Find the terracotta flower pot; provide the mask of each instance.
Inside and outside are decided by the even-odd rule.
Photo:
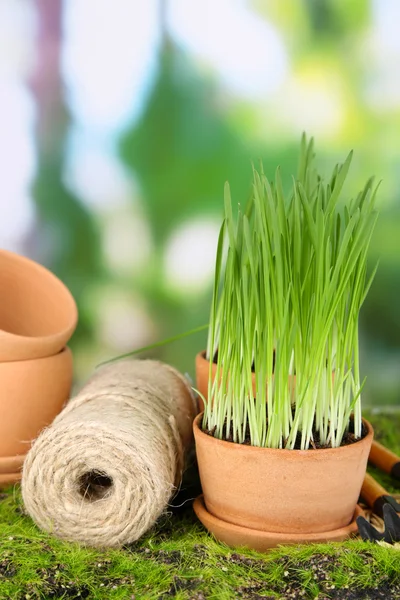
[[[209,369],[210,364],[206,357],[206,351],[202,351],[197,354],[195,359],[196,381],[196,388],[207,401],[208,398],[208,391]],[[214,361],[212,364],[212,381],[214,381],[217,370],[217,365]],[[204,410],[204,403],[201,396],[199,396],[199,410],[200,412]],[[252,377],[253,391],[255,396],[256,393],[256,386],[255,375],[253,372]],[[289,377],[290,385],[293,385],[294,377]]]
[[[0,448],[1,474],[13,473],[21,467],[24,456],[29,449],[31,442],[45,426],[49,425],[62,408],[69,396],[72,380],[72,357],[70,349],[66,348],[57,354],[49,357],[32,360],[0,363]]]
[[[5,456],[0,457],[0,476],[5,475],[21,472],[23,464],[25,458],[25,454],[22,455],[9,456]]]
[[[76,304],[70,292],[58,278],[42,266],[26,258],[4,250],[0,250],[0,362],[27,360],[55,355],[64,348],[75,329],[78,317]]]
[[[200,476],[207,511],[226,525],[264,532],[288,535],[324,533],[342,529],[351,523],[363,481],[373,437],[373,427],[364,420],[368,433],[363,439],[353,444],[333,449],[305,450],[268,449],[232,443],[214,438],[201,430],[202,415],[197,415],[193,425]]]
[[[208,398],[208,391],[209,369],[210,364],[206,357],[206,351],[202,351],[197,354],[195,360],[196,382],[196,388],[200,393],[207,401]],[[201,396],[199,396],[199,409],[201,413],[204,409],[204,404],[203,400]],[[216,373],[217,366],[213,361],[212,368],[212,378],[214,381]]]
[[[206,351],[202,351],[197,354],[195,359],[196,379],[196,389],[203,395],[206,400],[208,399],[208,391],[209,369],[210,362],[206,358]],[[216,375],[217,369],[217,364],[213,362],[212,365],[212,380],[214,381]],[[199,410],[202,411],[204,410],[204,403],[200,395],[199,397]],[[255,394],[256,388],[255,377],[253,373],[252,377],[253,385],[253,390]]]
[[[22,475],[21,471],[18,471],[18,472],[6,475],[0,474],[0,489],[6,488],[13,484],[17,483],[21,480],[22,476]]]

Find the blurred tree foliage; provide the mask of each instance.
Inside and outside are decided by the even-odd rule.
[[[85,290],[101,274],[101,250],[99,233],[93,217],[78,198],[70,191],[64,181],[64,171],[67,139],[69,124],[69,116],[64,100],[64,93],[60,73],[61,15],[62,0],[36,0],[39,27],[37,49],[37,63],[30,84],[37,107],[36,136],[38,156],[36,175],[32,187],[32,194],[37,216],[36,230],[31,239],[32,253],[62,279],[70,289],[80,309]],[[80,319],[73,343],[79,343],[79,339],[94,340],[94,333],[90,315],[80,310]]]
[[[124,136],[121,142],[121,156],[138,178],[145,201],[145,207],[157,245],[161,248],[178,224],[191,217],[201,214],[220,213],[222,204],[223,182],[227,179],[231,180],[237,197],[242,198],[248,194],[251,169],[250,157],[251,151],[232,127],[223,113],[224,107],[218,105],[218,97],[212,83],[201,76],[190,59],[171,43],[163,45],[159,57],[159,69],[142,116]]]
[[[196,67],[170,40],[165,40],[159,55],[159,68],[141,118],[127,130],[121,141],[121,156],[138,180],[152,233],[155,250],[154,270],[146,285],[142,285],[141,292],[145,294],[146,300],[161,337],[190,329],[208,321],[209,302],[208,289],[194,300],[171,293],[165,285],[163,273],[163,259],[167,242],[176,228],[187,220],[213,214],[222,215],[224,181],[228,179],[232,183],[233,195],[239,201],[244,201],[249,193],[251,169],[251,149],[245,145],[237,131],[230,124],[211,81],[201,76]],[[178,364],[184,369],[192,372],[194,354],[205,342],[200,342],[198,335],[194,340],[189,338],[159,351],[159,355]]]
[[[272,175],[278,163],[295,168],[298,148],[296,143],[279,146],[250,144],[233,125],[229,113],[229,107],[224,105],[211,79],[201,74],[196,64],[166,36],[159,53],[159,68],[141,118],[128,129],[121,140],[121,158],[138,179],[155,244],[156,267],[147,285],[141,284],[161,338],[191,329],[208,321],[210,290],[206,290],[194,299],[171,294],[164,286],[162,266],[166,243],[177,226],[191,218],[217,214],[219,218],[222,213],[224,181],[229,180],[233,197],[236,202],[244,204],[250,192],[252,161],[262,160],[266,171]],[[175,345],[159,349],[158,354],[193,373],[193,356],[205,345],[205,334],[183,340]],[[294,171],[288,169],[286,175]]]
[[[323,39],[329,40],[336,45],[338,36],[342,37],[350,32],[353,33],[358,29],[363,28],[368,23],[369,11],[369,2],[366,0],[356,0],[352,2],[352,6],[350,11],[347,2],[342,0],[303,0],[303,4],[307,14],[311,26],[311,30],[314,40]]]
[[[245,203],[250,190],[251,164],[262,160],[266,174],[273,178],[276,166],[281,165],[285,184],[296,171],[299,137],[293,124],[286,124],[284,109],[269,97],[258,103],[239,101],[222,92],[217,82],[171,40],[165,26],[165,0],[161,0],[160,23],[162,38],[158,56],[158,69],[139,119],[128,125],[120,141],[120,157],[139,184],[140,195],[153,239],[153,253],[142,274],[122,278],[105,270],[102,254],[101,236],[94,216],[64,182],[66,142],[69,129],[69,118],[60,76],[61,0],[35,0],[39,17],[38,62],[31,86],[38,109],[37,125],[38,168],[32,191],[39,222],[32,254],[50,266],[71,288],[80,309],[80,324],[75,344],[85,341],[85,348],[96,341],[94,312],[84,312],[86,290],[98,281],[123,289],[132,289],[141,297],[154,324],[157,340],[182,332],[207,322],[210,299],[210,288],[189,297],[172,289],[165,277],[165,254],[170,239],[179,227],[193,219],[222,215],[224,181],[230,181],[234,202]],[[368,371],[373,374],[375,350],[400,352],[400,320],[397,299],[400,288],[400,217],[398,191],[398,137],[400,114],[399,109],[375,107],[366,100],[368,89],[380,68],[364,57],[371,9],[369,0],[357,0],[350,5],[344,0],[273,0],[267,3],[257,0],[248,1],[261,16],[275,25],[284,41],[296,90],[317,90],[314,111],[319,112],[318,91],[338,93],[338,109],[342,116],[337,129],[328,133],[325,142],[317,141],[321,161],[355,145],[357,150],[353,174],[358,187],[372,172],[386,179],[380,192],[382,212],[371,247],[371,266],[381,256],[379,270],[362,312],[362,332],[369,348]],[[163,348],[157,353],[160,357],[193,374],[194,354],[205,345],[205,332]],[[400,377],[396,377],[394,400],[399,401]],[[260,130],[267,133],[261,140]]]

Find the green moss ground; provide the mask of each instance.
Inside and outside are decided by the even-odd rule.
[[[188,502],[181,509],[163,517],[153,530],[134,546],[121,550],[97,551],[62,542],[40,531],[23,512],[19,489],[16,487],[2,492],[0,502],[0,599],[76,598],[103,599],[140,599],[175,598],[179,600],[287,598],[322,599],[371,599],[400,600],[400,550],[355,540],[343,543],[280,548],[266,555],[244,550],[232,550],[214,541],[196,520]],[[400,454],[400,413],[395,415],[369,415],[376,429],[376,437]],[[400,493],[400,482],[396,483],[372,468],[371,472],[391,491]],[[192,494],[196,486],[187,488],[186,493]]]

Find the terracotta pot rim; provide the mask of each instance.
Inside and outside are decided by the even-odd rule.
[[[51,282],[52,287],[62,293],[69,310],[69,321],[68,325],[47,335],[32,336],[20,335],[0,328],[1,336],[3,339],[8,338],[13,341],[29,342],[29,344],[46,341],[57,338],[64,338],[67,340],[76,327],[78,320],[78,309],[74,298],[69,290],[63,282],[52,272],[42,265],[26,257],[4,249],[0,249],[0,254],[7,257],[9,261],[17,262],[25,264],[31,270],[37,272],[48,281]]]
[[[195,418],[193,424],[193,428],[195,436],[200,436],[206,442],[214,448],[223,447],[226,449],[230,448],[235,452],[243,452],[252,453],[253,455],[269,453],[287,459],[295,460],[299,457],[303,458],[306,456],[315,458],[315,456],[322,457],[328,453],[331,457],[333,452],[345,454],[353,447],[360,444],[368,444],[373,435],[373,429],[371,423],[364,418],[362,420],[368,431],[367,435],[357,442],[336,448],[329,448],[301,450],[279,449],[246,445],[219,439],[205,433],[201,428],[199,424],[204,415],[204,411]]]
[[[44,356],[36,358],[28,358],[20,360],[4,361],[0,361],[0,369],[5,366],[12,367],[12,365],[21,364],[34,363],[38,363],[41,361],[47,361],[52,360],[61,355],[67,353],[71,353],[69,346],[65,346],[62,349],[54,354],[48,356]]]

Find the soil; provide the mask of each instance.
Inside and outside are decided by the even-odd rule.
[[[16,573],[16,569],[10,559],[5,559],[0,562],[0,577],[5,578],[9,578],[13,577]]]
[[[250,581],[237,589],[237,597],[246,600],[275,600],[308,599],[315,596],[307,590],[302,579],[302,573],[309,571],[313,572],[313,580],[318,586],[320,591],[317,597],[318,600],[400,600],[400,584],[391,584],[386,582],[375,587],[360,589],[360,587],[337,589],[332,580],[332,572],[339,567],[338,560],[335,556],[316,556],[311,557],[306,561],[297,562],[289,557],[281,557],[277,561],[282,567],[285,580],[284,590],[278,582],[276,587],[269,585],[267,590],[261,581]],[[243,566],[249,569],[257,569],[262,571],[264,564],[262,560],[249,558],[235,552],[225,558],[224,562]],[[367,563],[370,557],[366,551],[364,555],[360,555]],[[279,596],[265,595],[269,592],[273,592]]]
[[[58,599],[81,600],[87,598],[93,598],[93,590],[88,586],[72,581],[66,581],[64,577],[60,577],[66,568],[65,565],[59,564],[50,567],[38,569],[37,574],[40,578],[40,593],[37,588],[37,584],[29,584],[22,590],[21,595],[18,600],[34,599],[43,597],[47,599]],[[126,589],[126,586],[132,586],[134,583],[134,577],[113,578],[106,576],[112,561],[107,559],[102,562],[97,564],[96,571],[101,579],[100,587],[104,587],[110,590],[115,590],[121,588]]]
[[[164,599],[175,597],[181,591],[187,591],[192,592],[190,596],[191,600],[205,600],[204,594],[200,591],[195,589],[202,583],[201,579],[197,578],[190,579],[182,578],[178,576],[174,576],[173,581],[168,591],[159,598]]]
[[[335,589],[324,592],[316,597],[317,600],[399,600],[400,596],[400,586],[392,586],[382,585],[375,588],[355,589]],[[237,597],[246,600],[298,600],[302,599],[307,600],[312,597],[302,588],[290,585],[285,588],[284,596],[266,596],[263,592],[264,586],[259,583],[247,586],[243,586],[237,589]]]
[[[91,594],[91,591],[89,587],[85,585],[79,585],[75,582],[71,581],[67,582],[59,580],[59,573],[66,568],[62,565],[54,565],[53,567],[43,568],[38,571],[38,575],[40,575],[42,589],[48,599],[54,599],[63,598],[73,600],[89,598]],[[28,585],[23,592],[22,598],[37,598],[36,589],[35,585]]]
[[[266,583],[262,581],[263,572],[268,570],[268,565],[263,558],[245,556],[237,552],[218,556],[217,567],[227,573],[233,566],[243,567],[243,584],[231,588],[232,598],[249,600],[400,600],[400,585],[397,578],[394,583],[389,576],[374,587],[361,588],[359,580],[354,587],[335,588],[335,574],[346,568],[340,560],[340,555],[315,555],[301,561],[290,555],[277,558],[273,561],[281,567],[282,576],[273,582]],[[146,547],[135,549],[138,556],[159,561],[175,571],[168,589],[159,596],[160,600],[167,600],[178,597],[184,597],[190,600],[204,600],[217,597],[210,590],[214,584],[201,575],[193,577],[181,576],[179,572],[185,557],[183,552],[174,550],[154,550]],[[62,575],[67,568],[62,564],[56,564],[51,567],[38,569],[37,573],[40,577],[40,592],[36,584],[28,584],[21,591],[18,600],[34,599],[38,598],[80,600],[94,597],[92,589],[75,581],[68,581]],[[128,577],[117,578],[107,577],[107,572],[112,570],[112,560],[105,558],[96,565],[96,573],[99,577],[99,586],[113,592],[120,593],[119,597],[129,600],[138,600],[146,597],[146,592],[142,595],[131,594],[126,590],[135,584],[134,574]],[[17,572],[11,561],[3,560],[0,566],[1,576],[11,577]],[[207,557],[207,547],[199,543],[193,549],[200,560]],[[358,554],[359,559],[367,563],[372,561],[372,555],[366,551]],[[314,584],[318,591],[318,595],[310,588]]]
[[[355,443],[366,436],[368,432],[363,423],[362,425],[361,438],[355,438],[353,425],[353,421],[351,419],[349,430],[343,437],[341,446],[346,446]],[[310,440],[309,450],[325,449],[332,447],[329,445],[320,443],[319,434],[314,425],[312,432],[312,437]],[[251,445],[250,431],[247,425],[245,440],[240,444],[245,445]],[[296,439],[294,449],[297,450],[301,449],[301,433],[298,433]],[[216,426],[211,430],[204,430],[204,433],[214,437]],[[232,435],[224,441],[234,443]],[[224,426],[226,425],[226,420]]]

